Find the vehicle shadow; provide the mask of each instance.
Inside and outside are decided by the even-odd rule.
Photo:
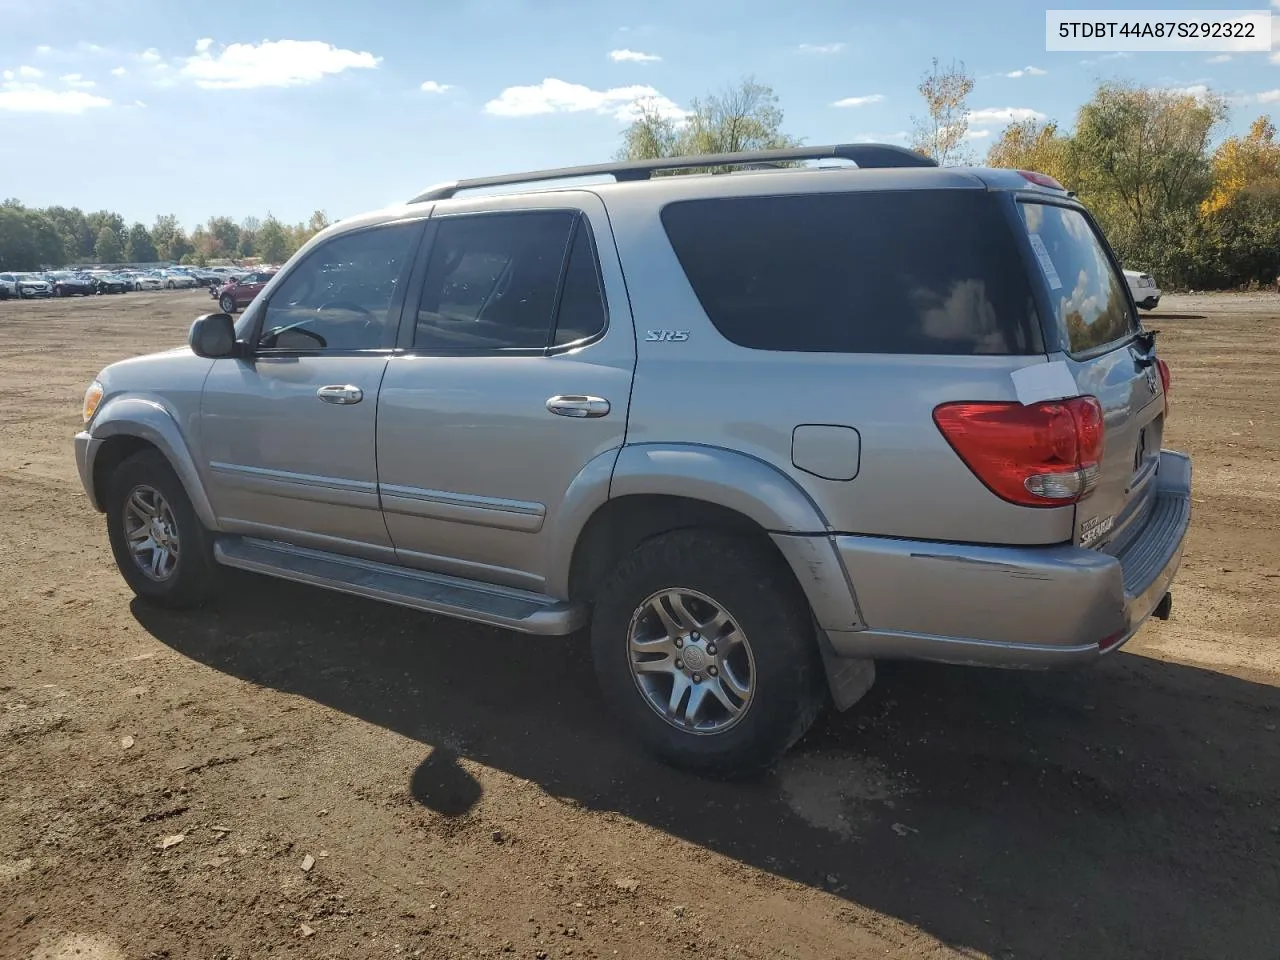
[[[882,666],[876,688],[850,712],[824,718],[774,773],[748,783],[718,783],[679,774],[642,756],[607,719],[581,638],[533,638],[435,618],[266,578],[232,573],[227,599],[198,614],[174,614],[134,603],[140,624],[173,650],[230,675],[305,697],[433,747],[409,780],[416,801],[446,816],[464,815],[481,797],[482,787],[457,761],[458,755],[527,779],[589,809],[614,811],[760,869],[832,892],[848,901],[900,919],[948,943],[996,957],[1276,957],[1280,944],[1280,688],[1125,653],[1081,672],[1042,674],[903,664]]]
[[[1149,325],[1156,322],[1166,320],[1202,320],[1207,319],[1206,315],[1198,314],[1159,313],[1147,312],[1142,315],[1142,320]]]

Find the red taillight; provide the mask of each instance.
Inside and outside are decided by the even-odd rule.
[[[1169,411],[1169,398],[1171,382],[1171,372],[1166,362],[1162,359],[1157,358],[1156,363],[1161,381],[1164,398],[1164,407],[1166,416]]]
[[[1096,398],[1088,396],[1028,405],[1011,402],[963,402],[942,404],[933,411],[934,422],[963,461],[990,490],[1009,502],[1027,506],[1048,507],[1076,503],[1096,487],[1103,448],[1104,426],[1101,406]]]
[[[1065,190],[1061,183],[1049,175],[1033,171],[1023,170],[1017,172],[1025,179],[1032,183],[1042,186],[1061,190]]]

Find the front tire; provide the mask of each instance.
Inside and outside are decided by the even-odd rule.
[[[675,767],[720,777],[746,776],[771,766],[809,729],[827,700],[810,607],[785,562],[766,545],[747,537],[700,530],[681,530],[645,542],[612,573],[597,598],[592,623],[593,660],[601,690],[625,726],[656,756]]]
[[[146,450],[125,460],[110,478],[106,505],[109,539],[119,571],[134,593],[141,599],[161,607],[176,608],[195,606],[207,599],[214,590],[217,570],[212,551],[212,537],[200,522],[182,484],[164,456],[155,450]]]

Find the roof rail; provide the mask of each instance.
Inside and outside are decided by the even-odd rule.
[[[886,144],[862,143],[777,149],[642,160],[578,166],[452,181],[434,186],[414,197],[410,203],[449,199],[462,190],[592,176],[611,175],[619,182],[648,180],[655,172],[703,167],[760,166],[807,160],[840,159],[851,161],[861,169],[903,167],[937,167],[936,162],[928,157],[905,148]]]

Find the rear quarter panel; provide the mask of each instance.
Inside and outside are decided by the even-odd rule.
[[[1074,508],[1037,509],[1014,506],[993,495],[957,456],[932,422],[932,408],[947,400],[1016,400],[1011,371],[1047,360],[1045,356],[961,357],[767,352],[741,347],[723,338],[705,314],[666,237],[652,192],[617,190],[606,194],[637,326],[637,364],[627,442],[687,442],[737,450],[759,458],[788,475],[818,505],[829,531],[909,538],[1008,544],[1052,544],[1071,539]],[[793,430],[808,423],[853,426],[861,437],[857,473],[852,480],[828,480],[796,468],[792,462]],[[861,171],[855,175],[869,187],[883,189],[911,182],[910,171]],[[687,333],[686,340],[653,340],[652,330]],[[814,186],[836,182],[823,173]],[[761,177],[760,193],[770,185]],[[840,178],[847,189],[853,178]]]

